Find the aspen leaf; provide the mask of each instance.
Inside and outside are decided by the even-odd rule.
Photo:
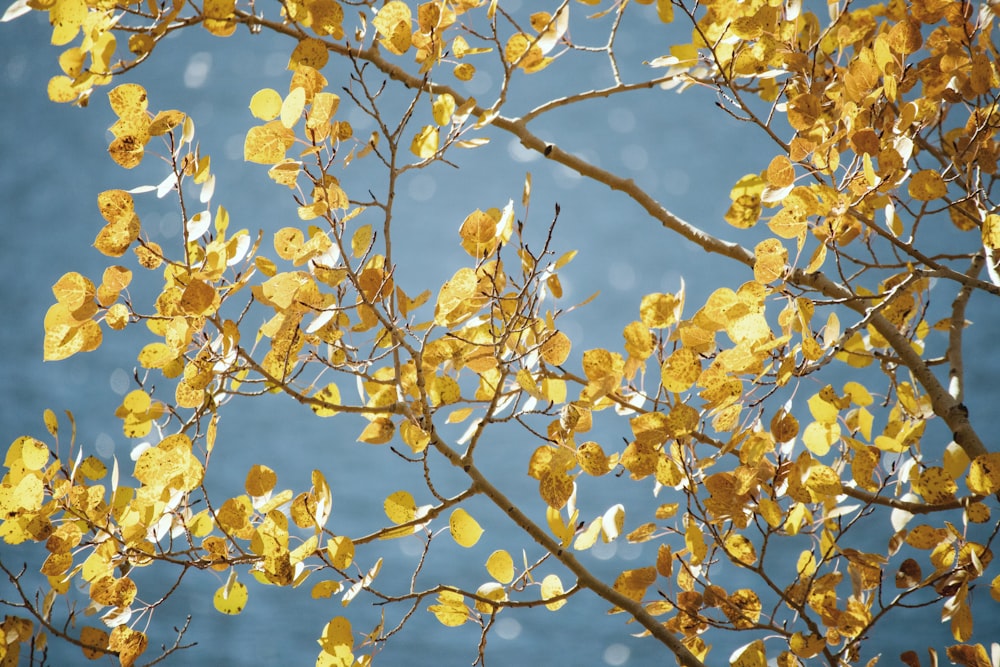
[[[644,597],[649,586],[655,582],[657,575],[656,568],[650,566],[631,570],[625,570],[616,578],[613,587],[616,591],[629,598],[637,602],[641,602]]]
[[[707,547],[703,533],[695,520],[688,516],[685,520],[685,543],[689,553],[689,561],[692,566],[697,566],[703,561],[707,554]]]
[[[560,331],[556,331],[545,340],[540,347],[539,351],[543,359],[547,363],[556,366],[563,364],[568,358],[571,348],[571,339]]]
[[[565,473],[557,470],[553,470],[542,475],[539,484],[539,490],[541,498],[552,508],[559,509],[566,505],[573,493],[575,486],[574,479]]]
[[[675,393],[681,393],[691,388],[698,379],[702,371],[700,357],[688,347],[681,347],[674,351],[664,362],[661,367],[661,383],[666,390]]]
[[[411,145],[411,152],[418,157],[422,159],[426,159],[434,156],[438,150],[439,138],[439,133],[437,128],[431,125],[426,125],[415,135]]]
[[[379,417],[369,423],[358,437],[358,441],[376,445],[388,443],[393,437],[395,433],[395,428],[394,424],[389,418]]]
[[[975,494],[985,496],[991,495],[1000,491],[1000,453],[994,452],[978,456],[972,460],[966,480],[968,488]]]
[[[347,536],[336,536],[328,539],[326,550],[331,563],[336,568],[341,569],[345,569],[350,566],[354,559],[355,547],[352,541]]]
[[[454,67],[453,72],[454,76],[461,81],[469,81],[473,79],[476,71],[475,67],[470,63],[460,63]]]
[[[765,285],[780,279],[785,275],[788,256],[788,252],[780,240],[771,238],[758,243],[755,249],[754,279]]]
[[[784,188],[794,183],[795,177],[794,168],[790,160],[785,155],[779,155],[772,159],[767,169],[766,173],[768,184],[775,188]]]
[[[354,663],[353,649],[354,643],[353,629],[349,620],[343,617],[335,617],[326,624],[318,641],[322,649],[322,653],[317,661],[317,667],[351,667]]]
[[[252,128],[248,131],[244,145],[244,160],[261,164],[274,164],[282,161],[285,157],[285,153],[293,144],[295,139],[293,133],[279,121],[271,121],[265,125]]]
[[[281,105],[279,116],[281,124],[288,129],[293,128],[301,117],[305,107],[306,93],[304,88],[300,87],[296,87],[286,96]]]
[[[549,574],[541,581],[541,591],[540,595],[542,600],[549,600],[555,597],[562,595],[564,591],[560,578],[554,574]],[[545,605],[548,610],[553,611],[558,611],[566,602],[565,598],[557,601],[550,602]]]
[[[490,575],[497,581],[503,584],[510,583],[514,577],[514,568],[513,561],[509,553],[504,550],[497,550],[490,555],[486,562],[486,568]]]
[[[469,611],[464,602],[464,595],[450,590],[442,590],[437,597],[437,604],[429,606],[428,610],[434,614],[438,621],[447,627],[456,627],[465,623],[469,617],[468,615]]]
[[[483,584],[477,589],[476,594],[480,597],[497,602],[503,602],[507,600],[507,594],[505,588],[500,583],[494,582],[488,582]],[[485,614],[493,613],[501,608],[500,604],[496,606],[477,600],[475,606],[478,611]]]
[[[411,44],[411,26],[412,16],[410,8],[406,3],[399,0],[392,0],[384,5],[378,12],[372,23],[381,35],[380,43],[393,54],[400,55],[405,54]]]
[[[85,657],[90,660],[95,660],[105,656],[106,654],[104,650],[108,647],[109,635],[106,631],[96,628],[88,626],[83,626],[80,632],[80,641],[83,646],[81,647]]]
[[[910,180],[908,186],[908,191],[911,197],[920,201],[931,201],[943,197],[947,192],[947,186],[940,174],[933,170],[922,170],[913,175]]]
[[[352,253],[355,258],[360,258],[367,254],[371,247],[373,239],[373,228],[369,223],[358,228],[353,234],[351,238],[351,245]]]
[[[266,121],[274,120],[281,112],[281,94],[277,91],[271,88],[263,88],[254,93],[250,100],[250,112],[254,117]]]
[[[389,495],[384,502],[384,509],[388,518],[396,524],[402,524],[413,520],[416,515],[416,505],[413,496],[408,492],[404,490],[400,490]]]
[[[730,660],[731,667],[766,667],[767,661],[763,640],[756,640],[736,650]]]
[[[300,41],[293,50],[289,61],[287,69],[291,70],[295,70],[304,65],[312,68],[318,70],[322,69],[327,63],[329,55],[327,48],[323,41],[313,38],[307,38]]]
[[[991,213],[986,216],[982,224],[982,238],[984,247],[995,250],[1000,248],[1000,215]]]
[[[577,449],[576,458],[578,463],[583,471],[592,476],[601,476],[608,473],[612,469],[613,465],[611,461],[605,454],[601,446],[597,442],[590,441],[582,443]]]
[[[436,96],[431,106],[436,125],[445,126],[450,122],[456,107],[456,103],[454,98],[449,92]]]
[[[112,651],[118,652],[118,659],[123,667],[132,667],[140,655],[146,650],[148,643],[147,637],[144,633],[134,630],[125,625],[118,625],[111,630],[107,647]]]
[[[671,294],[659,293],[645,295],[640,302],[640,319],[648,328],[663,328],[671,326],[678,321],[683,300]]]
[[[455,542],[464,547],[468,548],[474,546],[478,541],[483,532],[482,528],[468,512],[462,508],[457,508],[450,514],[449,523],[450,532]]]
[[[339,582],[326,580],[318,582],[311,588],[311,597],[314,599],[326,599],[339,592],[342,588],[342,584]]]
[[[811,634],[807,636],[799,632],[795,632],[789,641],[789,647],[796,656],[803,658],[811,658],[820,653],[826,646],[826,639],[822,636]]]
[[[273,490],[277,480],[276,473],[268,467],[263,465],[254,465],[249,471],[245,483],[245,488],[248,494],[252,497],[259,497],[264,496]]]

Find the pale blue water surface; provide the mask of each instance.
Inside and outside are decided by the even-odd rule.
[[[49,103],[45,82],[59,71],[44,15],[30,15],[0,27],[0,304],[5,324],[0,329],[0,439],[5,445],[21,434],[43,435],[42,409],[74,412],[81,444],[107,461],[115,454],[128,470],[129,443],[112,413],[132,383],[133,357],[145,341],[107,332],[101,350],[55,363],[42,363],[42,317],[52,301],[51,284],[70,269],[97,279],[108,261],[90,246],[102,222],[95,203],[98,192],[158,182],[153,172],[119,170],[106,155],[106,129],[115,120],[100,90],[87,110]],[[577,351],[601,345],[620,346],[622,326],[636,318],[643,293],[678,290],[683,275],[691,304],[723,284],[734,288],[751,277],[749,272],[704,254],[663,231],[623,197],[531,156],[505,134],[494,132],[490,146],[463,154],[458,180],[447,166],[434,166],[404,182],[397,223],[398,283],[418,281],[433,290],[465,262],[455,232],[469,211],[519,201],[525,171],[533,172],[534,183],[529,233],[541,233],[557,203],[563,208],[554,240],[557,250],[580,249],[564,276],[567,304],[602,290],[600,298],[565,321]],[[656,90],[591,103],[538,124],[540,135],[631,176],[680,216],[734,239],[722,219],[731,185],[743,174],[763,168],[774,152],[764,141],[713,107],[711,94],[694,89],[682,95]],[[242,162],[243,135],[254,122],[246,108],[257,88],[287,89],[287,41],[240,33],[223,42],[193,29],[193,35],[167,41],[133,79],[148,87],[152,109],[180,108],[194,117],[202,152],[211,154],[218,181],[213,205],[224,204],[231,213],[230,229],[265,229],[265,240],[278,228],[298,222],[286,191],[270,183],[263,167]],[[323,468],[334,491],[334,530],[346,533],[384,521],[382,499],[415,473],[384,449],[381,456],[355,443],[358,421],[316,419],[308,410],[280,397],[231,405],[224,414],[209,484],[221,492],[240,493],[248,465],[261,462],[279,472],[279,488],[308,489],[311,469]],[[154,617],[153,645],[170,641],[169,626],[195,616],[185,640],[199,642],[164,665],[313,665],[318,650],[315,641],[328,619],[343,612],[337,597],[315,602],[306,592],[251,585],[249,608],[239,617],[226,617],[213,610],[210,593],[223,583],[218,574],[195,573]],[[486,651],[491,665],[673,665],[659,644],[630,636],[635,630],[593,596],[580,595],[559,614],[538,610],[502,615]],[[423,609],[376,660],[376,665],[467,665],[475,658],[476,628],[444,629]],[[475,573],[485,582],[484,556],[505,545],[508,526],[489,506],[473,504],[470,509],[488,530],[473,553],[435,541],[440,557],[429,565],[426,582],[436,575]],[[976,415],[997,404],[996,311],[980,309],[970,348],[982,352],[970,370],[969,406]],[[603,86],[609,83],[603,60],[592,67],[552,68],[532,78],[519,77],[513,94],[536,100],[565,84]],[[533,442],[520,442],[510,431],[513,456],[495,455],[491,465],[509,494],[535,494],[535,483],[522,472]],[[607,575],[653,559],[655,545],[619,545],[581,556]],[[383,545],[388,555],[379,581],[391,590],[395,562],[405,577],[416,557],[416,543],[406,540]],[[161,215],[143,216],[144,227],[159,243],[177,242],[178,227],[167,197]],[[380,611],[359,598],[348,610],[357,630],[371,628]],[[871,650],[884,650],[889,665],[910,641],[900,627]],[[49,651],[54,664],[84,664],[78,649],[57,643]],[[946,646],[948,629],[923,612],[919,631]],[[730,645],[718,641],[711,663],[720,665],[731,649],[747,640],[736,636]],[[622,480],[619,488],[653,503],[649,488]],[[596,440],[621,441],[622,424],[594,435]],[[331,83],[346,75],[334,59],[324,72]],[[585,518],[604,510],[598,499],[580,510]],[[994,625],[1000,638],[1000,621],[984,614],[976,622]],[[361,117],[352,117],[357,135],[369,132]],[[622,57],[640,47],[621,41]],[[144,571],[139,582],[156,582]]]

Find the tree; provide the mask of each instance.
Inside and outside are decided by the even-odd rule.
[[[0,500],[6,544],[44,543],[46,554],[30,565],[47,578],[36,594],[8,548],[0,563],[7,576],[4,664],[43,660],[48,638],[76,643],[90,659],[112,654],[125,666],[184,650],[184,632],[150,659],[146,632],[159,603],[138,603],[143,570],[177,582],[196,569],[221,573],[213,604],[223,614],[240,614],[257,585],[301,588],[303,596],[368,599],[386,610],[376,627],[352,626],[352,606],[333,616],[321,631],[317,665],[370,665],[381,646],[426,609],[444,626],[476,625],[480,639],[469,655],[483,663],[496,617],[530,606],[558,611],[579,595],[594,594],[684,665],[721,664],[710,645],[736,634],[735,666],[872,663],[891,619],[927,607],[949,624],[955,644],[930,647],[918,636],[900,660],[918,666],[924,650],[966,666],[996,665],[984,645],[997,630],[973,619],[972,591],[981,588],[978,604],[1000,602],[1000,580],[991,549],[1000,525],[991,515],[1000,487],[1000,452],[983,438],[992,418],[966,409],[966,356],[970,323],[986,316],[1000,292],[1000,218],[995,201],[999,83],[992,7],[937,0],[860,7],[834,3],[821,16],[798,2],[553,2],[547,11],[510,11],[496,0],[390,1],[289,0],[276,7],[221,0],[195,4],[16,0],[3,19],[47,10],[63,73],[48,81],[50,99],[83,106],[105,91],[116,116],[108,154],[123,169],[155,164],[159,184],[99,192],[96,248],[112,260],[98,281],[70,270],[57,283],[44,326],[46,361],[98,349],[107,329],[137,341],[136,385],[114,415],[137,444],[132,475],[84,451],[53,410],[43,416],[49,434],[19,436],[7,450]],[[663,228],[641,232],[678,240],[753,274],[741,284],[711,286],[704,299],[650,290],[617,343],[580,351],[561,324],[578,303],[563,303],[560,276],[575,252],[560,250],[560,208],[530,216],[531,178],[506,203],[468,212],[455,237],[467,260],[443,285],[429,285],[407,270],[396,191],[416,170],[451,164],[501,134],[639,207]],[[773,153],[732,186],[727,233],[677,216],[636,183],[541,137],[538,119],[650,88],[714,91],[717,108],[768,139]],[[215,166],[198,145],[195,118],[115,76],[140,72],[171,34],[200,28],[217,37],[282,35],[290,51],[287,92],[264,88],[250,98],[243,157],[263,167],[300,218],[297,224],[260,230],[235,229],[217,195]],[[317,466],[308,488],[283,490],[273,469],[247,460],[244,490],[219,496],[210,480],[231,409],[281,394],[323,417],[356,424],[358,447],[386,446],[414,472],[402,489],[373,499],[387,519],[365,532],[344,535],[331,515],[330,469]],[[518,81],[596,55],[609,82],[518,110]],[[655,556],[605,577],[580,556],[600,540],[655,544]],[[452,540],[485,566],[479,579],[428,580],[423,570]],[[183,237],[173,248],[151,241],[141,219],[155,197],[172,199]],[[413,571],[382,586],[385,541],[417,535],[423,552]],[[497,520],[516,526],[521,540],[486,553],[476,545]],[[502,458],[537,481],[538,496],[514,496]],[[460,86],[486,74],[500,82],[498,96],[476,100]],[[376,129],[359,137],[346,119],[348,108],[368,116]],[[618,58],[623,42],[651,51],[643,65]],[[621,433],[624,442],[591,439],[596,434]],[[451,187],[471,188],[457,168]]]

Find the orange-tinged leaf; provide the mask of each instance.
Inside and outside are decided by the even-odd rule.
[[[450,532],[455,542],[464,547],[468,548],[474,546],[478,541],[483,532],[483,530],[476,520],[462,508],[457,508],[450,514],[449,523]]]
[[[107,655],[103,649],[107,648],[110,636],[106,631],[96,628],[88,626],[84,626],[80,632],[80,642],[83,644],[82,649],[84,656],[90,660],[96,660]]]
[[[912,198],[922,201],[931,201],[943,197],[947,192],[947,185],[939,173],[933,170],[921,170],[913,175],[910,180],[908,187],[908,192]]]
[[[122,667],[132,667],[137,659],[146,650],[148,643],[147,637],[144,633],[134,630],[125,625],[118,625],[111,631],[108,644],[110,650],[118,652],[118,658]]]
[[[763,640],[758,639],[738,649],[734,654],[734,658],[730,660],[730,667],[767,667],[767,659]]]
[[[257,464],[251,467],[245,481],[245,488],[248,494],[252,497],[259,497],[264,496],[272,491],[276,484],[277,476],[274,470],[266,466]]]
[[[779,155],[772,159],[768,167],[766,172],[768,183],[775,188],[784,188],[793,184],[795,179],[795,175],[794,168],[790,160],[785,155]]]

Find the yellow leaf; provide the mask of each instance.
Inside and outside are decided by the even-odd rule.
[[[676,323],[680,316],[680,311],[683,303],[683,299],[667,293],[656,293],[643,296],[640,306],[640,319],[648,328],[663,328],[668,327]]]
[[[282,99],[280,94],[276,91],[270,88],[265,88],[256,92],[251,99],[249,107],[253,116],[264,121],[272,121],[278,117],[282,108]]]
[[[556,331],[545,340],[540,347],[539,351],[542,358],[546,363],[556,366],[563,364],[568,358],[571,348],[571,341],[565,334],[560,331]]]
[[[372,225],[367,224],[358,228],[352,235],[351,242],[352,253],[355,258],[361,258],[370,250],[373,237],[373,230]]]
[[[940,174],[933,170],[922,170],[911,177],[908,187],[908,192],[912,198],[922,201],[930,201],[944,196],[947,192],[947,186]]]
[[[734,658],[730,660],[731,667],[766,667],[767,661],[763,640],[756,640],[734,652]]]
[[[474,546],[478,541],[483,532],[482,528],[468,512],[461,508],[457,508],[452,513],[449,520],[449,526],[452,537],[459,545],[468,548]]]
[[[231,581],[219,588],[215,593],[213,597],[213,602],[216,609],[223,614],[232,615],[236,615],[242,612],[246,605],[248,600],[248,589],[243,583],[236,581],[234,575]]]
[[[300,41],[292,51],[287,69],[291,70],[295,70],[304,65],[319,70],[325,66],[328,60],[329,54],[324,42],[315,38],[307,38]]]
[[[987,215],[982,224],[982,238],[984,247],[994,250],[1000,248],[1000,215],[991,213]]]
[[[564,591],[560,578],[554,574],[550,574],[545,577],[541,583],[541,600],[549,600],[555,597],[562,595]],[[545,604],[546,608],[552,611],[558,611],[566,602],[565,598]]]
[[[661,367],[661,383],[667,391],[678,393],[686,391],[691,388],[698,379],[702,371],[700,358],[698,354],[686,347],[681,347],[674,351],[664,362]]]
[[[389,495],[384,502],[384,511],[389,519],[398,525],[412,521],[416,515],[416,505],[413,496],[408,492],[404,490],[400,490]]]
[[[329,539],[327,546],[327,552],[331,562],[334,567],[340,569],[345,569],[350,566],[353,561],[355,551],[355,547],[352,541],[347,536],[336,536]]]
[[[967,484],[970,490],[977,495],[988,496],[1000,491],[1000,453],[995,452],[978,456],[972,460],[967,477]]]
[[[81,274],[74,272],[64,274],[53,286],[52,290],[56,300],[72,311],[78,310],[95,297],[96,289],[93,283]]]
[[[284,127],[289,129],[293,128],[301,117],[305,106],[306,96],[306,92],[304,88],[300,87],[295,87],[283,101],[279,114],[280,122]]]
[[[656,0],[657,15],[662,23],[667,24],[672,23],[674,15],[672,0]]]
[[[767,180],[770,185],[775,188],[784,188],[793,184],[795,179],[795,175],[794,168],[790,160],[785,155],[779,155],[772,159],[766,171]]]
[[[139,656],[146,650],[148,643],[147,637],[144,633],[134,630],[125,625],[118,625],[111,631],[108,643],[109,650],[118,652],[118,657],[121,667],[132,667]]]
[[[707,546],[702,532],[696,521],[690,517],[685,518],[685,543],[689,552],[689,559],[691,566],[697,566],[703,561],[707,554]]]
[[[406,3],[399,0],[392,0],[384,5],[378,12],[372,23],[382,36],[380,42],[387,50],[397,55],[403,55],[411,45],[411,26],[412,16],[410,8]]]
[[[504,550],[498,550],[493,552],[487,560],[486,564],[486,568],[490,575],[499,582],[505,584],[510,583],[514,577],[514,567],[512,558],[508,552]]]
[[[789,253],[779,239],[770,238],[758,243],[755,249],[754,277],[757,282],[766,285],[782,278],[785,272]]]
[[[317,667],[351,667],[354,663],[354,656],[352,652],[354,643],[353,631],[350,621],[343,617],[335,617],[326,624],[318,642],[323,650],[317,662]]]
[[[432,104],[432,110],[433,116],[437,125],[442,126],[446,125],[450,122],[456,107],[455,99],[450,93],[445,93],[436,97]]]
[[[428,608],[442,624],[448,627],[456,627],[465,623],[468,619],[468,609],[465,604],[462,594],[449,590],[444,590],[439,593],[437,598],[438,604],[429,606]]]
[[[369,423],[358,437],[358,441],[370,444],[384,444],[388,442],[393,438],[395,431],[395,427],[393,423],[389,418],[379,417]]]
[[[285,157],[285,152],[293,145],[295,138],[291,130],[278,121],[272,121],[264,125],[251,128],[247,134],[244,146],[244,160],[261,164],[274,164],[282,161]]]
[[[252,497],[259,497],[264,496],[273,490],[277,480],[276,472],[268,467],[263,465],[254,465],[249,471],[245,483],[245,488],[248,494]]]
[[[426,125],[416,134],[411,144],[411,152],[418,157],[422,159],[426,159],[434,156],[438,150],[439,140],[439,133],[437,128],[432,125]]]

